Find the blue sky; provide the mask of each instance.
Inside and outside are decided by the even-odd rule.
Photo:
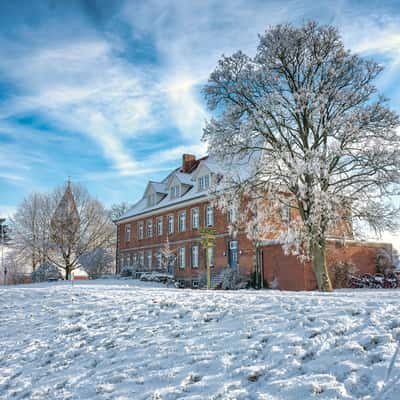
[[[222,53],[229,54],[238,49],[254,55],[258,34],[271,25],[283,22],[299,23],[311,19],[336,25],[340,30],[347,47],[365,55],[374,57],[387,67],[377,83],[381,91],[391,99],[392,107],[400,112],[400,10],[395,1],[251,1],[247,0],[213,1],[113,1],[1,0],[0,8],[0,214],[10,214],[30,191],[45,191],[63,183],[68,177],[87,186],[91,193],[107,205],[123,201],[134,202],[140,197],[148,179],[160,179],[172,168],[178,165],[183,151],[202,156],[207,151],[200,139],[207,112],[200,90]]]

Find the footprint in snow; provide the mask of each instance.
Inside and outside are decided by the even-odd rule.
[[[101,394],[111,393],[115,390],[115,386],[112,384],[98,384],[96,387],[96,393]]]

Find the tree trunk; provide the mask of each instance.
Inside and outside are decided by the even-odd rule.
[[[64,259],[65,261],[65,278],[66,280],[70,280],[71,276],[71,269],[70,258],[70,254],[66,255]]]
[[[66,280],[70,280],[71,271],[70,270],[70,266],[68,265],[66,265],[65,272],[65,278]]]
[[[326,292],[329,292],[333,290],[330,278],[328,272],[326,261],[326,250],[325,241],[326,240],[322,239],[311,244],[312,267],[316,277],[317,282],[318,290]]]

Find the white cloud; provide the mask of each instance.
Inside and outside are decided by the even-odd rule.
[[[346,0],[334,2],[328,1],[270,1],[250,2],[246,0],[191,2],[175,0],[169,1],[148,0],[140,3],[127,1],[120,13],[100,33],[86,26],[76,26],[85,23],[79,18],[65,29],[60,20],[41,24],[34,28],[24,27],[21,37],[14,35],[11,41],[0,36],[0,73],[17,88],[17,95],[0,104],[0,119],[29,112],[37,113],[64,131],[78,132],[87,136],[99,147],[110,165],[107,171],[85,171],[84,179],[98,179],[118,176],[129,177],[147,176],[167,169],[185,152],[203,155],[207,146],[199,141],[207,112],[199,90],[206,81],[222,53],[229,54],[238,49],[254,55],[257,43],[257,34],[263,32],[268,26],[284,22],[300,22],[312,18],[338,25],[348,46],[365,54],[380,53],[389,57],[391,65],[385,76],[389,86],[393,76],[398,73],[397,64],[400,57],[400,26],[396,18],[385,15],[385,11],[352,8]],[[150,38],[156,66],[128,59],[126,49],[132,44],[117,31],[122,23],[130,24],[134,41]],[[177,127],[179,134],[170,149],[159,151],[158,143],[146,159],[142,160],[140,144],[134,148],[132,141],[151,143],[163,140],[161,131]],[[24,171],[19,168],[17,175],[23,176]]]
[[[123,175],[131,172],[135,167],[134,157],[125,149],[124,138],[134,136],[155,127],[158,122],[154,116],[157,103],[147,96],[147,80],[142,72],[113,57],[110,47],[102,41],[91,41],[85,42],[80,41],[38,50],[27,51],[15,58],[0,61],[0,71],[19,87],[24,89],[24,95],[16,96],[0,107],[0,116],[7,117],[29,112],[37,112],[64,130],[71,130],[89,135],[102,149],[104,154]]]

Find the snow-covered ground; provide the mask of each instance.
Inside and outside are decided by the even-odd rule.
[[[42,284],[0,288],[0,399],[192,399],[270,399],[296,400],[301,399],[400,399],[400,387],[395,378],[400,376],[400,359],[396,362],[392,374],[394,379],[385,395],[379,394],[390,360],[396,349],[396,339],[400,334],[399,290],[339,291],[333,294],[241,291],[233,292],[168,289],[154,284],[119,280],[101,280],[88,282]]]

